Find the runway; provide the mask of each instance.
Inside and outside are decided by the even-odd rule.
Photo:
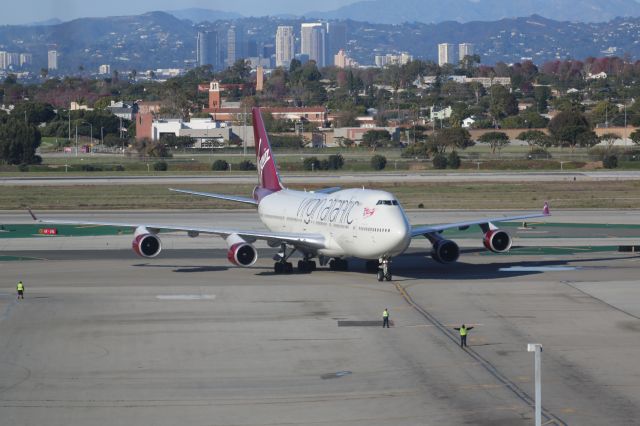
[[[640,171],[554,171],[533,172],[509,171],[499,172],[472,171],[451,173],[445,172],[392,172],[358,173],[341,172],[340,174],[330,173],[306,174],[282,173],[283,180],[289,184],[348,185],[367,183],[390,183],[400,181],[412,183],[428,182],[534,182],[583,181],[640,180]],[[258,181],[254,172],[242,175],[224,174],[194,176],[172,175],[140,176],[95,176],[91,177],[63,176],[22,176],[0,177],[0,186],[57,186],[90,185],[135,185],[152,184],[167,185],[190,184],[253,184]]]
[[[198,246],[187,250],[167,249],[157,260],[135,258],[129,249],[38,250],[41,239],[26,239],[32,246],[24,251],[4,246],[0,254],[32,259],[0,262],[4,284],[0,292],[0,416],[4,425],[90,425],[137,424],[170,425],[433,425],[437,424],[532,425],[533,359],[525,344],[534,342],[543,344],[543,402],[546,424],[571,425],[636,424],[640,411],[640,367],[634,361],[640,353],[640,291],[637,280],[640,257],[634,253],[574,251],[559,255],[489,255],[475,250],[464,254],[457,265],[440,265],[428,258],[420,246],[393,262],[395,282],[378,283],[360,262],[353,262],[348,273],[322,269],[310,275],[274,275],[268,249],[254,267],[242,270],[227,263],[224,249]],[[463,322],[476,327],[469,333],[470,350],[459,349],[454,327]],[[451,212],[416,212],[413,221],[452,218]],[[235,219],[243,226],[251,220],[251,213],[229,213],[220,223]],[[635,212],[611,212],[607,217],[635,224]],[[587,222],[602,211],[557,215]],[[26,300],[16,301],[14,286],[20,278],[26,285]],[[155,219],[186,219],[176,213],[146,212]],[[383,308],[389,308],[393,328],[380,328]],[[210,221],[211,211],[193,214],[193,222]],[[479,212],[459,212],[460,217]]]

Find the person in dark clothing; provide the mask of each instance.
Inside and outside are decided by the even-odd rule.
[[[383,328],[389,328],[389,313],[387,308],[385,308],[383,312]]]
[[[459,330],[460,336],[460,344],[461,348],[466,347],[467,347],[467,337],[468,331],[474,328],[473,326],[469,327],[466,327],[465,324],[462,324],[461,327],[456,327],[453,329],[458,330]]]

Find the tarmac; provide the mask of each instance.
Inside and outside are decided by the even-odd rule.
[[[527,343],[543,344],[543,423],[559,425],[639,424],[640,412],[640,290],[637,281],[640,258],[637,253],[571,251],[558,255],[487,255],[476,250],[467,251],[456,265],[440,265],[428,258],[420,245],[393,263],[394,281],[381,283],[365,272],[363,262],[353,261],[349,273],[321,269],[311,274],[273,275],[270,249],[260,250],[261,258],[254,267],[243,269],[229,265],[224,249],[199,246],[180,250],[169,248],[154,260],[136,258],[130,250],[116,249],[41,249],[43,238],[33,238],[29,247],[4,246],[0,254],[15,261],[1,261],[0,314],[0,424],[15,425],[324,425],[533,425],[533,355],[526,350]],[[416,223],[435,222],[476,213],[417,212]],[[471,325],[468,349],[460,349],[454,326]],[[637,212],[609,212],[612,223],[636,223]],[[217,223],[246,225],[251,213],[230,213]],[[604,212],[567,213],[566,218],[587,223]],[[25,300],[15,299],[15,282],[25,282]],[[389,308],[392,328],[381,328],[383,308]],[[193,222],[209,221],[209,213],[193,214]],[[93,238],[115,245],[122,236]],[[9,224],[10,215],[0,215],[1,221]],[[184,220],[168,213],[165,219]],[[162,213],[149,212],[157,220]]]

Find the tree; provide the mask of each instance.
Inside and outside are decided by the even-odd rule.
[[[509,90],[500,84],[496,84],[491,87],[491,97],[489,111],[495,121],[499,120],[507,116],[515,115],[519,113],[518,103],[514,95],[508,91]]]
[[[636,130],[630,134],[630,138],[635,144],[640,145],[640,130]]]
[[[602,135],[598,138],[600,142],[604,143],[607,147],[607,151],[610,151],[612,147],[616,140],[620,139],[620,135],[617,135],[619,134],[613,132],[609,132]]]
[[[473,145],[470,134],[467,129],[456,127],[454,128],[446,128],[437,130],[428,138],[427,143],[428,148],[431,152],[438,153],[445,153],[449,148],[454,149],[464,149]]]
[[[479,142],[489,144],[491,148],[492,154],[495,154],[496,149],[500,149],[506,145],[510,143],[509,138],[506,133],[500,132],[489,132],[480,136],[478,140]]]
[[[447,166],[452,169],[459,169],[459,168],[461,164],[461,160],[459,156],[455,150],[453,150],[449,155],[447,159]]]
[[[255,164],[248,160],[242,160],[238,165],[238,169],[242,171],[251,171],[256,170],[256,168]]]
[[[29,164],[38,163],[42,160],[35,153],[41,142],[41,134],[35,126],[26,124],[22,121],[18,120],[9,120],[0,126],[0,161],[10,164]]]
[[[386,167],[387,161],[386,157],[385,157],[381,155],[374,155],[371,159],[371,167],[375,170],[382,170]]]
[[[12,116],[14,116],[16,120],[27,120],[28,123],[33,124],[38,124],[50,121],[56,116],[56,114],[52,105],[46,103],[34,102],[22,102],[17,105],[11,113]]]
[[[384,130],[370,130],[363,134],[362,139],[361,146],[373,148],[374,152],[377,147],[389,144],[391,140],[391,136],[388,131]]]
[[[517,137],[518,140],[525,141],[529,146],[531,151],[535,145],[544,148],[545,148],[551,145],[551,139],[543,132],[539,130],[529,130],[520,133]]]
[[[584,114],[575,110],[563,111],[556,115],[549,123],[549,130],[556,143],[562,146],[565,145],[571,146],[572,150],[577,145],[589,145],[593,140],[592,135],[591,126]]]
[[[167,171],[168,169],[168,165],[166,161],[161,160],[154,163],[153,166],[154,171]]]
[[[603,167],[608,168],[608,169],[617,168],[618,164],[618,160],[616,155],[606,155],[603,159]]]

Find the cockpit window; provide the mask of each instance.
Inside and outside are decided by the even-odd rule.
[[[390,205],[388,206],[395,205],[399,205],[398,201],[396,200],[379,200],[377,203],[377,205]]]

